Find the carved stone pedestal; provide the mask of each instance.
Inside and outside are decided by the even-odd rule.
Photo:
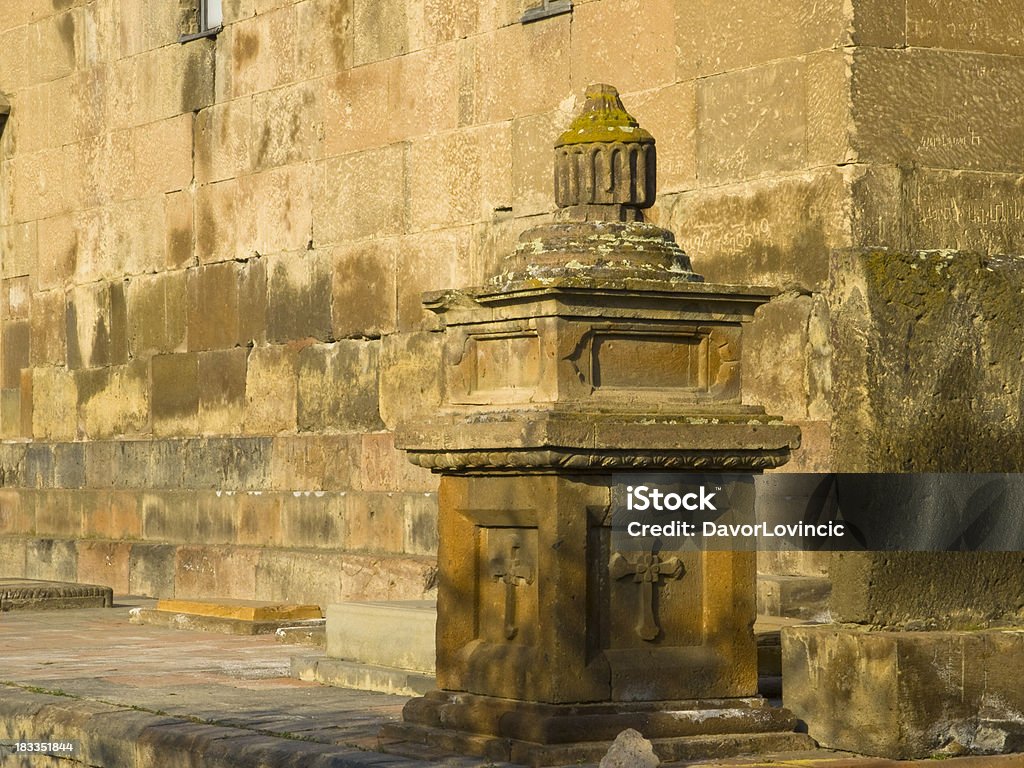
[[[444,407],[431,422],[406,425],[396,436],[412,462],[440,472],[437,691],[408,703],[402,724],[387,727],[384,737],[535,766],[598,760],[619,731],[633,727],[652,740],[663,760],[806,748],[810,740],[793,732],[794,718],[756,697],[755,554],[747,552],[616,551],[611,536],[612,472],[757,471],[782,465],[799,441],[799,431],[742,402],[740,371],[743,326],[773,293],[768,289],[704,284],[669,233],[643,222],[639,210],[653,202],[653,140],[624,111],[613,88],[589,89],[587,108],[562,141],[604,139],[573,154],[555,173],[577,173],[560,187],[561,222],[526,232],[504,271],[488,286],[427,296],[444,327]],[[642,143],[641,151],[620,146],[631,141]]]

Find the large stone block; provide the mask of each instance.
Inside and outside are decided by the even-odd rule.
[[[30,534],[35,532],[35,498],[33,493],[18,489],[5,489],[0,492],[0,533],[5,536]]]
[[[2,335],[0,335],[0,347],[3,353],[2,367],[0,367],[0,386],[6,389],[20,388],[22,371],[31,365],[31,332],[30,323],[26,320],[13,320],[2,323]]]
[[[756,66],[772,60],[795,57],[823,50],[835,49],[848,44],[852,25],[848,15],[852,10],[837,0],[818,2],[811,0],[784,0],[768,5],[750,0],[740,0],[727,5],[709,0],[684,0],[676,4],[676,44],[680,79],[703,76]],[[879,14],[891,14],[886,3],[886,9],[878,9]]]
[[[84,36],[83,17],[81,9],[73,9],[41,20],[32,27],[34,39],[32,49],[38,53],[30,58],[32,79],[36,82],[48,82],[68,75],[75,69],[77,58],[77,48],[85,44]]]
[[[196,431],[199,403],[198,354],[193,352],[156,355],[151,360],[151,400],[152,426],[155,434],[190,435]]]
[[[288,548],[341,549],[348,548],[346,541],[346,530],[348,526],[347,495],[320,491],[295,491],[280,494],[280,535],[281,545]]]
[[[134,361],[126,365],[107,368],[82,370],[75,373],[78,397],[79,421],[82,437],[95,439],[120,435],[131,435],[148,431],[150,395],[149,368],[147,361]]]
[[[64,287],[75,273],[78,238],[72,215],[66,215],[38,221],[38,260],[36,273],[37,287],[41,290]],[[26,245],[17,245],[20,250]]]
[[[409,227],[408,174],[408,145],[404,142],[330,159],[318,166],[316,205],[314,213],[314,241],[319,246],[370,237],[377,237],[404,233]]]
[[[246,383],[245,431],[250,434],[272,434],[283,431],[292,431],[296,428],[298,364],[299,350],[294,346],[269,345],[255,347],[249,352]]]
[[[747,332],[743,365],[743,387],[750,401],[763,405],[768,412],[782,416],[789,422],[805,420],[811,415],[819,418],[828,414],[831,386],[829,329],[827,319],[827,308],[823,297],[785,293],[759,308]]]
[[[32,433],[34,437],[49,440],[74,440],[77,436],[78,420],[77,415],[78,396],[75,375],[66,369],[56,367],[34,368],[32,374],[32,389],[34,402],[39,406],[32,409]]]
[[[153,353],[181,351],[185,347],[186,333],[186,272],[181,270],[137,277],[126,284],[129,348],[133,357],[142,357]]]
[[[952,754],[1020,751],[1024,739],[1019,713],[1023,707],[1020,669],[1024,668],[1024,636],[1016,631],[939,632],[882,632],[850,627],[806,626],[783,629],[784,705],[807,724],[809,735],[824,747],[900,759],[947,756]]]
[[[60,539],[41,538],[28,540],[26,549],[25,578],[72,582],[77,580],[77,550],[75,541]]]
[[[403,276],[397,287],[397,318],[399,331],[415,331],[433,327],[435,320],[423,308],[422,300],[424,292],[469,284],[473,271],[472,244],[473,228],[464,226],[456,228],[427,232],[404,238],[398,256],[398,274]]]
[[[94,492],[91,498],[93,503],[91,507],[83,510],[83,533],[86,537],[111,540],[129,540],[142,538],[143,520],[141,512],[139,494],[134,491],[109,491],[107,492]]]
[[[390,85],[396,61],[384,60],[351,69],[345,69],[332,76],[322,80],[323,92],[319,98],[323,106],[324,154],[329,157],[382,146],[387,140],[387,133],[380,130],[392,116],[390,112]]]
[[[639,91],[676,81],[676,30],[672,21],[675,8],[679,3],[674,0],[606,0],[578,5],[573,16],[571,68],[572,82],[578,86],[591,83],[614,83],[621,92]],[[701,40],[702,50],[707,41]]]
[[[348,494],[345,515],[346,532],[345,545],[348,551],[396,554],[402,553],[404,549],[404,507],[402,495],[397,493],[364,492]]]
[[[834,583],[830,606],[834,621],[893,627],[957,629],[1004,623],[1020,623],[1024,618],[1024,608],[1018,595],[1024,594],[1024,554],[1007,552],[877,552],[873,553],[836,553],[829,569]],[[893,526],[915,526],[923,532],[945,511],[940,508],[928,509],[923,502],[912,510],[893,504]]]
[[[281,342],[309,338],[325,341],[331,337],[332,319],[332,277],[330,260],[322,253],[312,250],[267,258],[267,337],[270,342]],[[359,302],[367,300],[364,295]]]
[[[302,349],[298,356],[297,414],[299,431],[322,431],[326,429],[336,429],[344,431],[381,429],[378,401],[378,365],[379,343],[349,340],[327,344],[313,344]]]
[[[858,251],[835,251],[829,298],[832,330],[833,444],[836,455],[844,457],[838,471],[961,472],[1016,471],[1024,460],[1024,445],[1018,425],[1024,373],[1016,339],[1023,333],[1017,297],[1024,284],[1024,262],[1016,257],[997,257],[950,251],[936,252]]]
[[[177,549],[175,572],[175,598],[202,598],[219,597],[233,599],[251,599],[255,591],[256,568],[261,556],[259,549],[232,547],[182,546]]]
[[[425,492],[418,494],[408,494],[404,501],[404,512],[405,532],[404,551],[409,554],[430,556],[436,555],[438,544],[438,533],[437,518],[438,514],[436,493]]]
[[[51,290],[34,294],[31,321],[31,333],[30,358],[33,366],[65,366],[66,360],[65,293],[61,290]]]
[[[208,350],[235,346],[240,341],[239,286],[241,265],[233,260],[200,267],[187,271],[188,319],[188,345],[190,350]]]
[[[258,170],[319,159],[323,129],[323,117],[318,85],[315,81],[307,81],[256,94],[252,97],[251,114],[251,161],[254,169]]]
[[[380,359],[379,405],[381,417],[388,429],[393,429],[401,421],[427,420],[441,405],[441,372],[442,338],[439,334],[427,332],[415,332],[389,335],[382,340]]]
[[[129,562],[129,593],[133,595],[168,598],[175,596],[175,546],[168,544],[154,544],[132,543]]]
[[[15,578],[24,578],[26,563],[26,555],[28,540],[20,537],[0,536],[0,561],[3,565],[5,575]]]
[[[270,487],[276,490],[295,491],[334,491],[350,489],[358,482],[354,475],[357,465],[359,436],[307,434],[295,436],[279,436],[273,440],[270,474]]]
[[[139,505],[142,522],[142,538],[147,541],[174,543],[186,543],[195,541],[198,521],[197,498],[195,492],[161,490],[141,494]]]
[[[244,420],[248,349],[241,347],[233,349],[199,352],[198,359],[199,401],[199,430],[205,434],[232,434],[242,431]]]
[[[437,134],[456,128],[458,123],[459,65],[457,53],[459,46],[454,42],[403,56],[393,61],[391,69],[391,83],[387,93],[387,135],[390,141],[402,141],[416,136]]]
[[[853,122],[857,126],[851,137],[858,159],[864,162],[1017,173],[1024,169],[1024,111],[1021,106],[1024,65],[1017,57],[921,49],[893,50],[863,47],[854,52],[851,89]],[[894,81],[903,85],[893,90]]]
[[[295,5],[298,27],[313,34],[313,42],[307,45],[300,39],[296,39],[296,75],[301,80],[314,79],[352,67],[353,57],[353,0],[306,0]]]
[[[468,122],[480,125],[531,114],[549,113],[571,94],[570,15],[563,15],[537,24],[510,24],[474,37],[465,55],[473,62],[470,78],[472,94],[471,104],[461,105],[459,110],[472,117]],[[516,62],[516,66],[510,67],[508,62]]]
[[[396,265],[401,241],[397,238],[383,238],[347,246],[336,247],[330,254],[332,332],[334,338],[359,337],[377,337],[394,332],[396,325],[396,298],[399,279]]]
[[[310,249],[313,237],[312,229],[314,173],[312,164],[300,164],[271,169],[245,177],[241,180],[242,194],[254,202],[254,239],[252,247],[256,254],[269,254],[284,251],[296,251]],[[251,256],[252,252],[244,252],[244,256]]]
[[[124,285],[120,282],[110,283],[103,282],[74,288],[68,295],[66,310],[67,338],[67,363],[69,368],[89,368],[123,364],[128,360],[128,324]]]
[[[805,97],[807,71],[805,60],[785,59],[758,66],[701,79],[697,86],[697,111],[699,115],[697,146],[697,173],[703,185],[718,185],[796,170],[803,167],[806,161],[807,117]]]
[[[222,181],[198,186],[196,193],[195,241],[195,255],[200,263],[207,263],[232,260],[241,256],[248,257],[253,253],[256,236],[256,223],[255,202],[251,197],[250,185],[243,186],[236,178]]]
[[[352,22],[353,26],[353,63],[356,67],[383,59],[387,59],[405,54],[409,49],[409,26],[407,10],[408,3],[403,0],[378,0],[371,2],[364,0],[353,0],[354,10]]]
[[[130,566],[131,543],[118,542],[79,541],[77,545],[77,563],[78,567],[77,582],[101,585],[111,587],[116,595],[130,595]]]
[[[189,113],[161,120],[132,129],[129,141],[133,150],[133,167],[134,175],[133,196],[140,197],[160,193],[179,191],[188,187],[193,181],[193,116]]]
[[[195,168],[196,182],[201,185],[242,175],[250,171],[253,166],[252,152],[253,118],[253,105],[251,97],[246,96],[227,102],[215,104],[200,111],[196,116],[195,129]]]
[[[960,15],[960,6],[950,0],[908,0],[906,11],[907,40],[909,46],[943,49],[951,51],[975,51],[1011,55],[1020,55],[1020,46],[1024,33],[1024,25],[1011,0],[983,0],[973,3],[968,15]]]
[[[829,277],[829,250],[850,244],[850,230],[847,216],[843,211],[852,170],[822,169],[774,178],[671,196],[662,200],[659,224],[672,230],[693,261],[694,269],[709,281],[728,283],[749,283],[810,292],[824,289]]]
[[[235,540],[238,544],[262,547],[274,547],[283,546],[281,505],[285,495],[277,493],[249,492],[239,492],[234,496],[236,513]]]
[[[656,138],[658,194],[662,194],[690,189],[696,186],[696,148],[697,126],[696,85],[694,81],[688,81],[626,96],[629,111]]]

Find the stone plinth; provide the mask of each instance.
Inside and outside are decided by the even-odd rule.
[[[653,200],[653,139],[630,118],[609,86],[590,87],[584,112],[555,148],[561,222],[526,232],[502,272],[485,287],[427,295],[425,305],[438,315],[444,330],[443,406],[433,419],[400,427],[395,440],[412,462],[442,474],[439,495],[438,690],[407,704],[403,724],[387,727],[383,736],[538,766],[599,760],[619,732],[632,727],[650,739],[662,760],[806,747],[806,737],[792,733],[796,720],[757,697],[757,652],[752,628],[755,616],[755,553],[617,550],[611,535],[612,472],[762,470],[786,463],[800,433],[743,400],[740,373],[743,327],[774,293],[771,289],[704,284],[670,233],[643,222],[638,211]],[[567,145],[589,162],[564,164]]]

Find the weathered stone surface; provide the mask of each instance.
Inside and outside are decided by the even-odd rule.
[[[151,404],[154,434],[176,434],[181,435],[194,433],[196,429],[199,405],[198,353],[178,353],[166,355],[155,355],[151,361]]]
[[[330,339],[332,326],[332,275],[328,258],[319,252],[307,251],[301,253],[267,258],[267,339],[272,342],[283,342],[295,339],[312,338],[322,341]]]
[[[435,665],[434,640],[436,616],[436,604],[428,601],[397,601],[393,602],[353,602],[332,604],[327,607],[327,656],[373,665],[433,674]]]
[[[858,628],[806,626],[783,629],[784,704],[808,724],[808,733],[825,747],[901,759],[978,752],[1001,752],[1019,749],[1023,735],[1017,714],[1022,708],[1018,657],[1023,653],[1020,632],[989,631],[941,632],[878,632]]]
[[[837,252],[829,301],[832,313],[833,445],[845,471],[1012,471],[1021,465],[1024,448],[1015,426],[1024,375],[1014,339],[1021,333],[1016,299],[1024,279],[1024,264],[1017,257],[989,257],[953,251],[906,253],[890,251]]]
[[[959,629],[1005,623],[1020,623],[1024,618],[1024,609],[1019,596],[1024,590],[1024,555],[1008,552],[889,552],[885,553],[842,553],[834,556],[829,570],[834,584],[829,606],[835,621],[869,625],[926,629]],[[927,514],[942,515],[944,511],[940,508],[923,511],[917,526],[927,531]]]
[[[295,429],[296,424],[298,349],[292,346],[269,345],[255,347],[249,352],[246,379],[246,400],[245,417],[246,431],[252,434],[271,434]]]
[[[973,5],[969,18],[960,17],[957,12],[958,6],[950,0],[912,0],[907,4],[906,17],[908,42],[910,46],[944,49],[954,51],[979,51],[1000,54],[1019,55],[1021,41],[1024,37],[1024,27],[1019,16],[1012,12],[1012,4],[1006,0],[984,0]]]
[[[749,0],[740,0],[726,6],[711,0],[690,0],[676,4],[676,45],[680,80],[751,67],[776,59],[789,59],[823,50],[834,49],[847,44],[851,25],[847,9],[841,2],[818,3],[807,0],[783,0],[768,6]],[[874,13],[883,19],[895,12],[886,3]],[[861,5],[867,5],[866,0],[854,0],[851,11]],[[773,30],[771,35],[763,34],[767,28]]]
[[[321,431],[326,429],[351,430],[359,429],[370,430],[381,428],[377,392],[378,343],[347,340],[324,345],[316,344],[305,347],[298,355],[297,411],[298,427],[300,431]]]
[[[406,232],[409,220],[408,201],[405,194],[393,195],[392,190],[405,190],[408,177],[408,143],[402,142],[377,149],[372,149],[326,160],[317,167],[317,191],[315,202],[313,237],[317,245],[331,244],[368,237],[378,237]]]
[[[186,273],[181,270],[154,276],[140,276],[127,284],[126,297],[129,332],[129,348],[132,356],[137,357],[158,352],[182,351],[186,338]]]
[[[851,88],[853,120],[857,127],[852,143],[859,161],[995,172],[1019,172],[1024,166],[1024,124],[1017,96],[1024,77],[1024,65],[1015,57],[941,51],[914,48],[903,51],[863,48],[854,54]],[[906,85],[897,99],[890,85],[897,80]],[[978,104],[988,105],[983,111],[971,107]]]

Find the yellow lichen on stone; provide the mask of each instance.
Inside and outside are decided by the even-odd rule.
[[[629,114],[622,103],[617,90],[612,86],[605,84],[596,84],[588,87],[585,93],[585,102],[581,114],[575,118],[568,130],[561,135],[556,143],[556,147],[573,144],[592,143],[655,143],[651,134],[639,126],[638,121]]]

